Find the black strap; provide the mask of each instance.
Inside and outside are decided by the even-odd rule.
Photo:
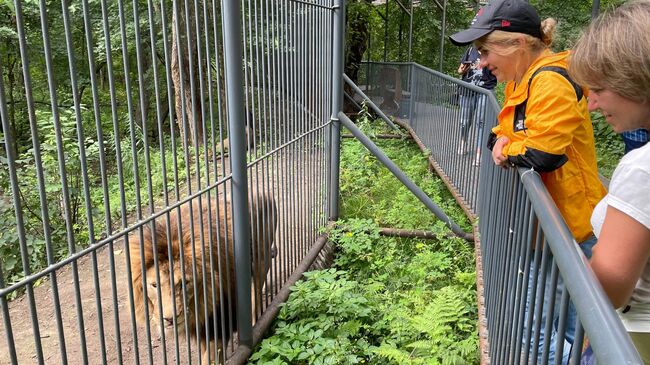
[[[526,129],[524,122],[525,122],[526,117],[525,113],[532,80],[541,72],[548,71],[557,73],[563,76],[572,86],[576,94],[576,99],[578,102],[583,98],[584,94],[581,86],[573,81],[568,74],[566,69],[558,66],[545,66],[536,70],[531,76],[528,81],[527,98],[521,103],[515,106],[514,127],[514,132]]]
[[[536,70],[528,80],[528,90],[530,90],[530,85],[535,76],[541,72],[545,71],[549,71],[557,73],[563,76],[573,87],[576,94],[577,101],[580,101],[584,95],[583,96],[583,91],[581,86],[574,82],[570,77],[566,69],[558,66],[545,66]]]
[[[537,171],[544,172],[550,172],[564,165],[569,160],[565,154],[559,155],[552,154],[531,148],[527,148],[525,155],[509,156],[509,161],[515,165],[529,168],[533,168]],[[531,81],[541,72],[547,71],[557,73],[563,76],[573,87],[576,94],[576,98],[578,102],[584,97],[582,88],[570,78],[565,68],[554,66],[546,66],[538,69],[532,74],[528,81],[528,94],[529,96]],[[524,131],[527,129],[525,123],[526,116],[525,114],[528,97],[523,102],[515,106],[515,110],[513,124],[513,132]],[[493,142],[488,140],[488,143]]]

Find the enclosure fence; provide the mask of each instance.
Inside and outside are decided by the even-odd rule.
[[[359,85],[373,102],[387,114],[395,116],[414,132],[416,139],[430,151],[433,165],[461,204],[468,208],[468,214],[478,217],[477,283],[479,290],[479,318],[482,361],[497,364],[514,364],[549,363],[550,340],[540,345],[541,333],[549,334],[553,324],[560,327],[554,340],[555,354],[569,353],[571,364],[579,364],[584,337],[589,339],[599,364],[638,364],[642,363],[623,326],[599,284],[542,182],[540,175],[531,169],[505,170],[492,164],[490,152],[484,147],[500,107],[491,92],[416,64],[392,63],[367,63],[362,65]],[[565,338],[566,321],[570,303],[575,306],[579,321],[576,329]],[[562,356],[556,356],[554,364],[561,364]],[[543,285],[549,275],[551,285]],[[545,298],[549,304],[543,305]]]
[[[43,1],[17,1],[2,8],[0,15],[5,42],[0,47],[0,110],[3,151],[0,178],[0,364],[192,363],[227,362],[242,348],[249,348],[261,325],[269,325],[268,314],[285,295],[298,267],[304,270],[323,241],[322,232],[328,220],[332,170],[331,149],[333,94],[333,75],[341,75],[334,29],[342,8],[333,0],[158,1],[65,1],[58,6]]]

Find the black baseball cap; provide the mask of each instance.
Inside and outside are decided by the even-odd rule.
[[[527,2],[523,0],[492,0],[480,9],[472,21],[470,28],[449,36],[452,43],[459,46],[468,44],[495,30],[524,33],[542,39],[541,26],[541,21],[535,8]]]

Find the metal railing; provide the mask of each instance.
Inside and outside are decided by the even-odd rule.
[[[409,73],[412,80],[401,89],[407,92],[400,105],[387,107],[386,98],[393,100],[393,95],[373,94],[371,99],[387,114],[404,118],[402,123],[413,130],[419,142],[430,151],[434,166],[461,204],[467,206],[469,214],[477,216],[480,244],[477,254],[477,277],[480,297],[479,308],[483,361],[498,364],[548,363],[550,341],[539,347],[541,333],[550,333],[551,326],[559,324],[555,352],[562,355],[565,337],[564,331],[570,301],[575,307],[579,320],[574,337],[571,364],[578,364],[580,359],[583,335],[589,339],[600,364],[642,364],[630,339],[544,186],[538,172],[521,169],[502,170],[492,163],[490,153],[484,146],[491,128],[496,124],[496,116],[500,108],[493,93],[416,64],[399,64],[401,74]],[[373,76],[381,73],[380,69],[397,67],[394,63],[363,64],[359,84],[370,92],[381,89],[382,81]],[[556,324],[552,315],[542,317],[542,311],[559,313]],[[555,288],[561,278],[566,288],[557,294]],[[543,284],[549,274],[552,285],[547,287]],[[563,356],[557,356],[555,362],[559,365]],[[551,304],[542,306],[545,297]],[[528,292],[529,280],[533,289]]]
[[[342,7],[335,0],[211,2],[90,2],[83,0],[57,7],[41,2],[17,2],[1,25],[15,33],[2,48],[0,90],[3,152],[0,178],[0,364],[67,363],[199,363],[210,359],[225,363],[252,346],[287,291],[324,242],[320,232],[327,224],[330,200],[332,127],[334,20],[340,17]]]

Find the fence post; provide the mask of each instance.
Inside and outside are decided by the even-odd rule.
[[[408,124],[412,127],[414,126],[413,121],[413,110],[415,101],[415,97],[417,93],[416,88],[417,79],[415,76],[416,69],[413,62],[409,62],[410,78],[410,95],[409,108],[408,117],[409,121]]]
[[[444,74],[444,48],[445,40],[446,16],[447,0],[444,0],[443,5],[443,9],[441,29],[440,53],[440,64],[439,71]]]
[[[332,60],[332,106],[330,134],[331,159],[330,174],[329,209],[329,220],[337,220],[339,213],[338,208],[340,149],[340,122],[338,118],[338,114],[341,109],[343,98],[343,85],[342,81],[343,75],[344,35],[345,0],[335,0],[334,4],[333,29],[334,30]]]
[[[230,160],[232,175],[232,184],[233,230],[237,292],[237,316],[239,344],[252,348],[253,343],[251,313],[251,269],[250,226],[248,210],[248,198],[244,106],[243,77],[240,1],[223,1],[223,8],[224,60],[227,97],[228,129],[230,144]]]

